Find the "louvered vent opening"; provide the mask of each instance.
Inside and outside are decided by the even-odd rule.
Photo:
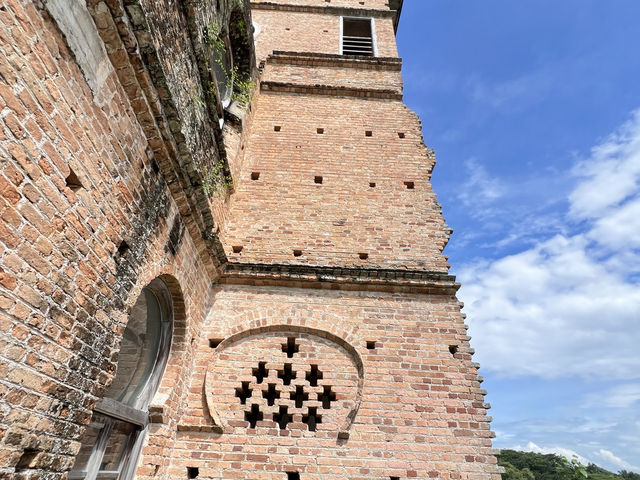
[[[352,55],[373,56],[374,54],[371,21],[370,19],[353,19],[343,18],[343,28],[342,49],[343,55]]]

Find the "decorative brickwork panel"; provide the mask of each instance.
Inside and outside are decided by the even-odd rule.
[[[255,335],[241,340],[224,348],[209,368],[205,388],[214,405],[209,405],[209,410],[215,408],[220,416],[225,430],[229,432],[261,435],[282,434],[275,429],[292,432],[297,429],[307,436],[313,432],[334,432],[334,438],[356,406],[360,382],[358,371],[352,359],[343,348],[330,341],[316,336],[290,331],[285,333]]]

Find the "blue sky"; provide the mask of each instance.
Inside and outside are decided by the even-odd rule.
[[[455,232],[445,252],[463,286],[459,295],[465,306],[473,344],[489,394],[496,447],[575,455],[612,470],[626,469],[640,472],[640,54],[640,1],[634,0],[482,0],[405,0],[398,36],[399,49],[404,61],[405,102],[421,116],[426,144],[435,150],[438,160],[432,180],[447,221]]]

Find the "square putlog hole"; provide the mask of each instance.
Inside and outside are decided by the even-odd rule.
[[[398,132],[398,136],[400,139],[404,139],[405,137],[405,133],[403,132]]]
[[[366,341],[366,348],[369,350],[374,350],[376,347],[376,341]]]
[[[314,179],[314,183],[317,184],[322,184],[323,182],[323,177],[321,176],[315,176]]]
[[[404,184],[405,185],[407,189],[414,189],[415,187],[415,185],[413,181],[405,181]]]
[[[372,137],[373,133],[371,130],[366,130],[365,132],[365,136],[368,137]]]
[[[302,250],[296,249],[294,249],[293,252],[294,257],[298,257],[302,256]]]
[[[222,338],[210,338],[209,341],[209,347],[213,349],[217,348],[218,346],[223,340]]]
[[[374,182],[370,182],[369,185],[369,187],[374,188],[376,187],[376,183]]]
[[[281,126],[277,125],[275,126],[274,127],[274,131],[276,132],[280,132],[281,130]]]
[[[317,134],[324,134],[324,128],[317,128]]]
[[[362,252],[360,253],[358,253],[359,259],[362,260],[367,260],[368,258],[368,253]]]
[[[74,192],[76,192],[82,188],[83,188],[83,186],[81,182],[73,170],[70,169],[70,174],[66,177],[65,181],[67,189],[68,188]]]
[[[242,249],[243,251],[243,246],[232,246],[232,249],[233,253],[241,253]]]
[[[260,172],[252,172],[251,175],[251,180],[254,181],[258,180],[260,177]]]

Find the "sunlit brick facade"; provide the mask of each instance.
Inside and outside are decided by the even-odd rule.
[[[0,239],[0,474],[3,478],[286,479],[499,479],[484,396],[456,293],[458,286],[442,253],[450,234],[429,181],[436,157],[423,143],[420,121],[402,102],[402,81],[395,39],[401,0],[170,1],[146,0],[7,0],[0,10],[0,189],[2,193]]]

